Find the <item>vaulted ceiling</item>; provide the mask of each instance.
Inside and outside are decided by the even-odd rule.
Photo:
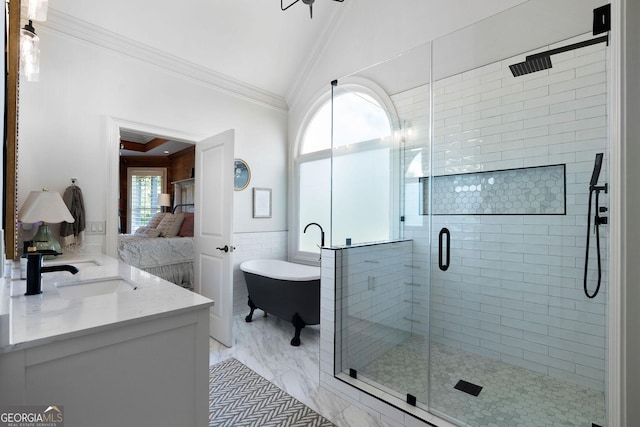
[[[74,0],[53,0],[48,3],[51,17],[73,18],[79,22],[103,29],[243,83],[286,99],[299,78],[299,74],[316,51],[335,17],[346,4],[329,0],[316,0],[313,9],[313,20],[309,15],[309,7],[300,1],[287,10],[283,12],[278,0],[182,0],[178,1],[158,0],[120,0],[98,1]],[[283,0],[285,7],[294,0]]]
[[[100,45],[206,82],[277,109],[287,110],[306,76],[318,60],[318,55],[329,44],[337,45],[330,35],[353,4],[350,17],[357,17],[351,36],[337,44],[344,43],[351,49],[358,48],[359,25],[365,25],[373,7],[369,0],[355,1],[314,0],[312,20],[309,15],[309,7],[300,1],[283,12],[279,0],[120,0],[98,1],[76,0],[50,0],[49,5],[49,20],[40,24],[46,33],[47,28]],[[493,0],[487,3],[470,0],[397,0],[380,0],[376,5],[384,12],[400,10],[395,18],[407,23],[407,34],[436,37],[473,22],[479,17],[491,14],[527,0]],[[154,136],[138,135],[143,143]],[[286,7],[295,0],[281,0]],[[375,39],[385,47],[388,40]],[[367,35],[377,34],[376,29],[369,29]],[[125,150],[128,154],[141,155],[133,150]],[[413,16],[401,11],[404,6]],[[128,135],[130,141],[136,135]]]

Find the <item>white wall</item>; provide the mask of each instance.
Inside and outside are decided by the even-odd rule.
[[[175,72],[61,33],[52,28],[38,28],[41,39],[40,82],[21,82],[20,96],[18,182],[19,191],[18,206],[25,198],[29,191],[43,187],[62,192],[74,176],[83,190],[88,221],[105,221],[109,207],[107,183],[111,166],[107,161],[107,118],[111,117],[174,130],[203,138],[232,128],[236,129],[235,156],[247,161],[253,173],[248,189],[235,193],[234,232],[286,230],[286,196],[287,112],[234,96],[207,84],[182,76]],[[252,219],[252,188],[256,186],[273,188],[273,214],[271,219]],[[104,236],[91,236],[89,242],[101,246]]]

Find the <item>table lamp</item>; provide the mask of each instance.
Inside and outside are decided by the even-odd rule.
[[[71,223],[75,221],[73,217],[58,192],[52,192],[45,189],[41,191],[31,191],[18,213],[18,219],[24,223],[29,223],[42,222],[35,236],[33,237],[34,245],[38,250],[49,249],[58,252],[62,250],[60,243],[54,237],[47,223],[59,223],[65,221]]]
[[[171,206],[170,195],[167,193],[161,193],[158,200],[163,212],[165,211],[165,208],[167,208]]]

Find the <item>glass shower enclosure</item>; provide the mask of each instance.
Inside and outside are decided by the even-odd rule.
[[[606,344],[608,235],[607,230],[608,151],[607,84],[608,53],[606,40],[590,31],[593,2],[536,0],[525,3],[334,82],[331,243],[337,256],[335,374],[399,407],[408,404],[459,425],[545,425],[564,426],[605,425]],[[358,115],[345,105],[351,95],[374,107],[366,114]],[[539,71],[522,70],[530,58],[547,58]],[[546,32],[535,27],[540,21],[549,24]],[[363,127],[370,129],[367,138],[358,138]]]

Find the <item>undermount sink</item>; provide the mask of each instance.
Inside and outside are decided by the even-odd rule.
[[[56,289],[62,298],[67,299],[76,299],[122,292],[129,292],[137,289],[137,285],[120,277],[109,277],[107,278],[100,278],[81,281],[65,282],[60,282],[55,284]]]

